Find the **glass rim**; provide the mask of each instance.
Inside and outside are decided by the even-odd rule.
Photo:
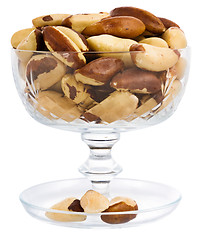
[[[72,51],[45,51],[29,50],[24,50],[13,48],[11,48],[11,51],[18,52],[32,53],[47,54],[51,54],[55,53],[62,54],[68,53],[77,54],[123,54],[139,52],[146,52],[144,51],[82,51],[78,52]],[[167,48],[175,51],[185,51],[192,48],[189,46],[188,46],[184,48],[175,49]],[[152,44],[151,46],[153,46]]]

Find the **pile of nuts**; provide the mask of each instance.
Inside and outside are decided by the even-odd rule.
[[[85,221],[87,217],[86,213],[105,213],[109,212],[111,213],[115,212],[134,211],[139,210],[136,202],[130,198],[117,196],[110,201],[103,195],[93,190],[88,190],[81,198],[80,200],[72,197],[64,199],[64,200],[56,204],[51,207],[52,210],[57,210],[66,211],[69,213],[48,212],[47,211],[45,215],[49,218],[55,221],[68,222],[78,222]],[[136,217],[136,214],[131,213],[131,214],[126,213],[124,214],[101,214],[101,220],[107,223],[112,224],[119,224],[128,222]],[[85,213],[86,214],[72,214],[71,212]]]
[[[15,32],[11,39],[11,43],[18,57],[19,65],[19,74],[25,81],[24,94],[35,109],[45,116],[50,119],[62,119],[68,122],[81,118],[87,122],[104,123],[109,123],[119,120],[131,121],[156,108],[155,114],[163,109],[175,98],[182,88],[181,80],[185,72],[186,62],[181,50],[187,46],[187,42],[184,33],[176,23],[164,18],[160,18],[145,10],[133,7],[118,7],[108,13],[102,12],[95,14],[54,14],[43,16],[33,19],[33,27]]]

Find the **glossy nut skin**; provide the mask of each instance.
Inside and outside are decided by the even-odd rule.
[[[27,81],[29,85],[34,91],[39,90],[45,90],[52,86],[61,80],[62,78],[65,74],[67,69],[65,65],[56,58],[52,56],[49,56],[45,54],[40,54],[38,55],[34,55],[29,61],[26,67],[26,75]]]
[[[135,93],[142,93],[146,94],[148,93],[150,94],[158,92],[161,88],[161,82],[159,76],[158,76],[153,72],[142,70],[138,68],[134,67],[135,68],[130,68],[123,71],[124,72],[119,73],[113,77],[110,83],[110,86],[118,90],[128,90]]]
[[[11,40],[11,44],[13,48],[17,48],[18,44],[24,39],[34,30],[36,29],[34,28],[25,28],[27,29],[23,29],[18,31],[13,34]]]
[[[173,50],[168,48],[163,48],[150,45],[146,44],[135,44],[137,45],[132,45],[130,48],[131,54],[132,60],[135,64],[138,67],[146,70],[153,71],[157,72],[164,71],[174,66],[177,62],[180,56],[180,54],[177,50]]]
[[[81,52],[78,46],[65,34],[61,31],[55,27],[49,26],[45,27],[44,28],[43,33],[43,37],[46,45],[47,47],[53,54],[56,57],[71,68],[76,69],[81,67],[85,65],[86,61],[85,57],[84,56]]]
[[[160,21],[161,20],[165,27],[167,29],[171,27],[176,27],[180,28],[176,23],[170,20],[165,18],[159,17]]]
[[[187,45],[187,41],[184,33],[180,28],[174,27],[170,27],[170,28],[166,30],[164,34],[163,33],[162,37],[168,44],[171,49],[178,49],[185,48]]]
[[[148,37],[150,38],[146,38],[140,41],[139,42],[139,43],[143,43],[148,44],[154,46],[168,48],[168,45],[166,41],[158,37]]]
[[[85,84],[93,85],[94,86],[103,85],[107,83],[116,73],[123,70],[124,66],[123,62],[119,59],[110,57],[102,57],[95,60],[94,60],[87,64],[83,67],[75,71],[75,76],[76,80],[81,82]]]
[[[72,15],[63,20],[62,25],[68,27],[69,27],[75,30],[76,31],[81,33],[86,27],[94,23],[99,21],[104,18],[109,16],[109,13],[103,12],[99,13],[93,14],[80,14]]]
[[[75,222],[82,221],[86,220],[86,216],[85,215],[73,214],[56,213],[54,212],[47,212],[45,213],[46,217],[47,217],[55,221],[66,222]],[[60,202],[52,206],[51,209],[56,210],[66,211],[70,212],[72,210],[68,210],[68,208],[76,199],[72,197],[71,198],[67,198]]]
[[[44,15],[36,18],[32,20],[33,25],[37,28],[38,27],[50,26],[54,26],[61,25],[63,20],[71,15],[69,14],[52,14],[48,15]]]
[[[94,36],[104,34],[109,34],[115,36],[127,38],[135,38],[144,32],[145,28],[145,26],[142,21],[133,17],[125,16],[121,16],[117,17],[111,17],[105,18],[100,21],[90,25],[83,30],[82,34],[89,36]]]
[[[96,51],[109,52],[101,54],[101,56],[105,56],[114,57],[121,59],[124,63],[126,67],[129,67],[134,65],[132,61],[131,57],[129,53],[129,49],[131,45],[136,44],[137,44],[137,42],[131,39],[127,39],[121,38],[106,34],[101,34],[103,35],[89,37],[87,40],[89,46],[91,50]],[[111,52],[124,52],[124,51],[128,53],[124,53],[118,54],[120,53],[115,54]]]
[[[70,122],[80,117],[81,113],[81,112],[78,107],[74,104],[72,100],[69,99],[62,94],[57,92],[51,91],[40,91],[35,97],[36,102],[35,106],[38,111],[46,117],[50,119],[58,119],[60,118],[68,122]]]
[[[109,97],[108,97],[97,105],[87,111],[86,113],[88,113],[90,117],[92,117],[91,119],[87,119],[87,120],[92,121],[92,119],[96,120],[97,119],[101,119],[102,121],[110,123],[119,120],[123,120],[129,117],[134,112],[137,107],[138,103],[138,98],[134,95],[129,92],[123,91],[116,91],[112,93],[111,93]],[[95,117],[94,119],[93,117],[94,115]]]
[[[81,206],[84,210],[84,212],[89,213],[99,213],[103,211],[109,207],[109,200],[103,195],[98,192],[97,192],[93,190],[88,190],[82,197],[80,201],[80,204]]]
[[[77,82],[73,74],[67,74],[62,78],[61,85],[62,89],[66,97],[70,98],[70,99],[81,107],[83,108],[87,108],[94,103],[94,100],[91,98],[89,92],[88,94],[88,89],[89,91],[90,87],[80,82]]]
[[[43,50],[44,44],[42,34],[40,30],[36,29],[34,29],[29,35],[18,44],[17,49],[20,50],[29,50],[28,52],[24,51],[20,52],[17,52],[17,54],[19,58],[22,62],[27,62],[33,54],[33,52],[31,51],[36,51]],[[30,51],[32,52],[29,52]]]
[[[119,212],[130,211],[134,211],[138,210],[138,208],[137,203],[133,200],[126,197],[117,197],[111,200],[109,208],[104,211],[104,213],[111,212]],[[102,215],[101,218],[104,222],[111,224],[119,224],[128,222],[132,220],[136,217],[136,214],[130,214],[126,213],[128,214],[120,214],[106,215]]]
[[[157,17],[151,13],[145,10],[133,7],[119,7],[114,9],[110,12],[111,17],[112,16],[132,16],[141,20],[145,25],[147,30],[153,33],[155,33],[159,34],[164,32],[165,30],[165,28],[161,20]]]

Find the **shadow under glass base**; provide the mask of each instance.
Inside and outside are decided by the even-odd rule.
[[[90,214],[55,210],[51,210],[50,207],[68,197],[74,197],[80,199],[86,191],[92,189],[92,185],[91,181],[85,178],[80,178],[78,179],[72,179],[49,182],[34,186],[22,192],[20,196],[20,199],[25,209],[31,216],[49,223],[61,226],[80,228],[117,228],[132,227],[159,219],[171,213],[178,205],[181,199],[181,194],[175,189],[169,186],[159,183],[139,180],[116,178],[111,181],[109,185],[109,197],[110,199],[117,196],[125,196],[134,199],[138,205],[138,210],[129,212],[99,213]],[[101,216],[103,215],[128,214],[136,214],[136,217],[132,220],[126,223],[118,224],[110,224],[102,221]],[[84,216],[85,220],[74,222],[67,221],[67,222],[56,221],[49,219],[46,215],[47,212],[53,212],[63,214],[76,214]]]

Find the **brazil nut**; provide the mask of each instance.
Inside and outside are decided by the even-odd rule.
[[[16,52],[19,58],[22,62],[27,62],[33,54],[33,51],[38,51],[43,50],[44,44],[42,34],[40,30],[36,29],[32,30],[29,35],[18,44],[17,49],[20,50]],[[28,51],[24,51],[25,50],[29,50]],[[24,50],[23,51],[19,51],[22,50]]]
[[[109,13],[103,12],[99,13],[93,14],[80,14],[72,15],[64,19],[62,23],[63,26],[69,27],[81,33],[86,27],[94,23],[99,21],[104,18],[109,16]]]
[[[164,32],[165,30],[165,28],[161,20],[157,17],[151,13],[145,10],[133,7],[120,7],[113,9],[110,13],[111,16],[132,16],[136,18],[141,20],[145,25],[147,30],[154,33],[158,33],[159,34]]]
[[[61,83],[62,89],[66,97],[67,97],[77,104],[81,107],[83,108],[87,108],[95,101],[90,97],[90,93],[89,95],[88,91],[90,88],[91,87],[87,86],[80,82],[77,82],[73,74],[66,74],[62,79]]]
[[[102,20],[88,26],[83,30],[82,34],[89,36],[94,36],[104,34],[108,34],[119,37],[128,38],[135,38],[144,32],[145,28],[145,26],[142,21],[136,18],[127,16],[121,16],[117,17],[110,17],[102,19]]]
[[[135,68],[130,68],[123,71],[124,72],[119,73],[113,77],[110,83],[110,86],[118,90],[130,90],[131,92],[138,93],[145,93],[145,94],[149,93],[149,94],[157,92],[162,89],[161,88],[161,82],[158,76],[154,72],[142,70],[138,68],[134,67]]]
[[[44,54],[38,54],[40,55],[35,55],[31,58],[26,67],[26,78],[29,85],[33,88],[35,88],[32,90],[45,90],[60,81],[65,74],[67,69],[65,65],[56,58],[55,57]]]
[[[76,212],[74,211],[73,210],[73,206],[70,210],[69,207],[75,203],[76,203],[77,199],[70,197],[71,198],[67,198],[58,203],[55,204],[49,209],[54,210],[63,211],[67,212],[67,214],[65,213],[54,212],[48,211],[45,213],[46,217],[55,221],[66,222],[78,222],[86,220],[86,216],[81,214],[71,214],[71,212]],[[80,209],[76,209],[78,210]],[[79,212],[81,211],[77,211]]]
[[[133,200],[129,198],[125,197],[116,197],[110,201],[110,205],[109,208],[102,212],[105,212],[103,213],[111,212],[111,213],[115,212],[134,211],[138,210],[138,208],[137,203]],[[130,214],[126,213],[128,214],[121,214],[101,215],[101,217],[102,221],[103,221],[110,224],[119,224],[128,222],[132,220],[136,217],[136,214]]]
[[[163,33],[162,37],[168,44],[170,48],[174,49],[178,49],[185,48],[187,45],[187,41],[184,33],[180,28],[176,27],[171,27],[164,32],[166,33]]]
[[[56,57],[71,68],[76,69],[81,67],[85,65],[86,61],[86,60],[83,54],[80,50],[78,46],[65,34],[61,31],[55,27],[49,26],[48,26],[44,28],[43,33],[44,40],[47,47],[53,54]]]
[[[139,43],[143,43],[155,46],[160,47],[168,48],[168,45],[166,41],[158,37],[148,37],[150,38],[141,39],[143,40],[139,41]]]
[[[81,51],[85,51],[84,52],[89,50],[88,48],[88,44],[86,38],[81,34],[69,28],[61,26],[57,26],[56,29],[60,30],[63,33],[73,41],[78,47]]]
[[[88,44],[90,49],[94,51],[104,52],[108,52],[106,53],[99,53],[100,57],[101,56],[113,57],[121,59],[124,63],[126,67],[129,67],[134,65],[131,58],[129,51],[130,46],[134,44],[137,44],[137,42],[131,39],[127,39],[121,38],[106,34],[101,34],[103,35],[89,37],[87,40]],[[119,53],[121,52],[127,52],[125,53]],[[113,53],[116,52],[118,53]]]
[[[95,116],[94,120],[97,119],[101,119],[102,121],[110,123],[119,120],[124,120],[133,114],[133,113],[137,107],[138,103],[138,98],[134,95],[129,92],[125,91],[116,91],[112,93],[111,93],[109,97],[108,97],[97,105],[87,111],[88,114]]]
[[[80,117],[81,113],[81,111],[71,99],[69,99],[62,94],[54,91],[50,91],[46,90],[48,91],[40,91],[36,94],[35,99],[37,103],[36,104],[36,109],[43,115],[49,119],[62,119],[68,122],[70,122]]]
[[[167,29],[171,27],[176,27],[180,28],[176,23],[166,18],[163,18],[159,17],[160,21],[161,20],[165,27]]]
[[[123,70],[124,66],[123,62],[119,59],[110,57],[102,57],[95,60],[94,60],[87,64],[83,67],[75,71],[75,76],[76,80],[82,82],[82,83],[91,85],[95,86],[102,85],[106,83],[118,72]]]
[[[35,31],[35,28],[25,28],[27,29],[23,29],[18,31],[13,34],[11,40],[11,44],[13,48],[17,48],[17,47],[21,41],[25,39],[34,29]]]
[[[37,28],[38,27],[50,26],[54,26],[61,25],[63,20],[71,15],[69,14],[52,14],[48,15],[44,15],[36,18],[32,20],[33,25]]]
[[[136,66],[142,69],[148,70],[151,71],[155,71],[157,72],[166,70],[174,66],[177,62],[180,56],[179,52],[176,50],[174,50],[167,48],[158,47],[141,43],[143,44],[139,44],[133,45],[130,48],[132,60]]]

